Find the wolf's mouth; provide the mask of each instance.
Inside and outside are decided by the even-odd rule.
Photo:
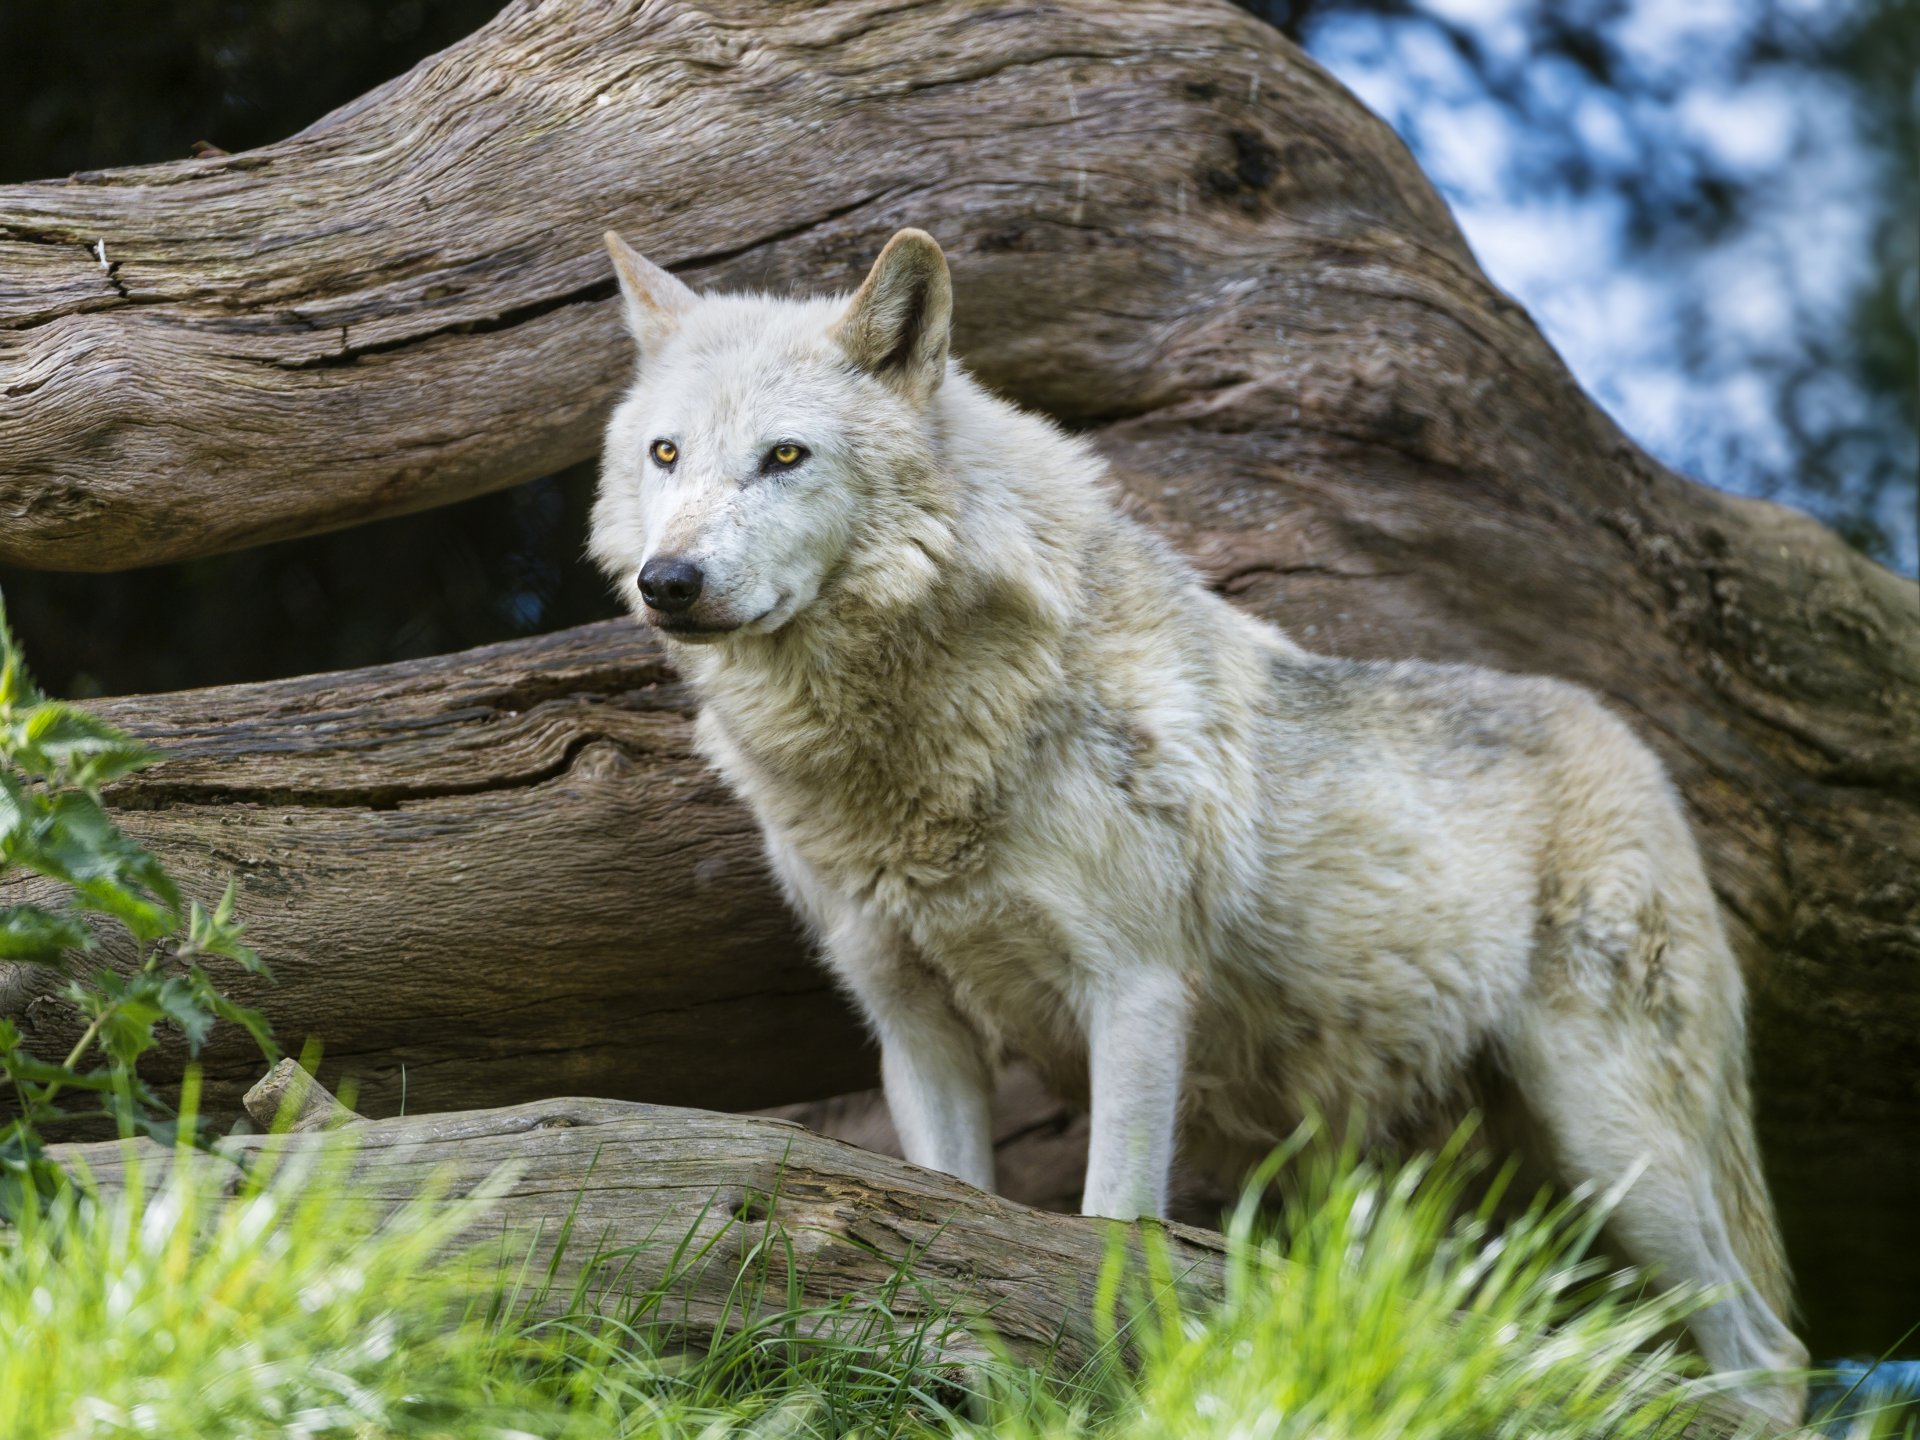
[[[682,618],[671,618],[650,612],[649,619],[654,628],[677,639],[698,642],[712,641],[733,633],[741,627],[736,625],[720,626],[705,625]]]
[[[686,617],[667,616],[649,608],[649,621],[656,629],[677,639],[697,643],[708,643],[744,630],[749,630],[781,609],[787,598],[784,594],[757,615],[746,621],[730,625],[717,625],[703,624]]]

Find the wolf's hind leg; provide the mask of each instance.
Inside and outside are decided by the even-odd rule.
[[[1564,1183],[1604,1193],[1634,1175],[1610,1217],[1609,1230],[1629,1261],[1650,1271],[1656,1283],[1712,1289],[1724,1296],[1688,1321],[1705,1360],[1715,1372],[1800,1370],[1808,1352],[1753,1285],[1730,1235],[1721,1148],[1738,1142],[1728,1127],[1750,1125],[1746,1114],[1726,1114],[1720,1084],[1700,1089],[1681,1082],[1671,1055],[1651,1039],[1645,1017],[1538,1003],[1520,1025],[1508,1058],[1519,1093]],[[1741,1398],[1787,1425],[1799,1424],[1806,1390],[1802,1381],[1745,1387]],[[1707,1060],[1708,1065],[1742,1065],[1737,1027],[1731,1037],[1680,1037],[1679,1043],[1727,1049]]]

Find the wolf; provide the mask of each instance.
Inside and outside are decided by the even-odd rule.
[[[773,873],[879,1040],[885,1097],[909,1160],[991,1188],[990,1097],[996,1060],[1018,1054],[1091,1110],[1084,1212],[1125,1219],[1164,1213],[1174,1153],[1243,1172],[1310,1112],[1360,1115],[1376,1140],[1404,1137],[1497,1087],[1560,1181],[1620,1193],[1610,1224],[1618,1247],[1663,1280],[1723,1288],[1692,1325],[1716,1370],[1799,1370],[1807,1353],[1786,1325],[1788,1276],[1750,1125],[1741,976],[1677,795],[1653,755],[1590,694],[1568,683],[1445,664],[1364,662],[1313,653],[1213,594],[1172,549],[1116,508],[1088,445],[985,391],[950,355],[952,288],[944,252],[927,233],[901,230],[851,297],[704,296],[608,234],[638,372],[609,421],[589,548],[636,615],[656,629],[699,702],[695,744],[757,817]],[[1789,1379],[1754,1383],[1753,1403],[1797,1421],[1803,1390]]]

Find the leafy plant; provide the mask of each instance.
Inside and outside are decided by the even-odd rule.
[[[177,1125],[165,1101],[136,1075],[139,1058],[156,1043],[156,1025],[171,1024],[196,1055],[218,1019],[243,1025],[270,1060],[278,1055],[262,1016],[224,997],[204,967],[216,957],[262,975],[263,963],[241,940],[232,883],[212,910],[183,897],[156,857],[120,831],[101,804],[100,787],[155,762],[155,752],[78,707],[49,699],[37,690],[28,673],[0,601],[0,883],[30,871],[56,884],[64,897],[0,906],[0,963],[44,967],[66,978],[60,994],[86,1018],[86,1028],[64,1058],[56,1063],[31,1053],[14,1021],[0,1017],[0,1073],[10,1085],[16,1111],[0,1132],[0,1215],[19,1215],[27,1190],[50,1195],[61,1179],[41,1140],[46,1125],[72,1113],[60,1103],[70,1094],[90,1097],[122,1134],[147,1134],[171,1144]],[[97,944],[90,916],[121,924],[139,948],[142,962],[129,974],[75,965]]]

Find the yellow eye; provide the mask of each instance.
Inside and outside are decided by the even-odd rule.
[[[782,466],[791,466],[797,463],[805,453],[802,447],[791,443],[782,443],[774,447],[770,453],[772,460]]]
[[[678,452],[677,446],[666,440],[656,440],[651,447],[651,453],[654,460],[662,466],[671,466],[677,459]]]

